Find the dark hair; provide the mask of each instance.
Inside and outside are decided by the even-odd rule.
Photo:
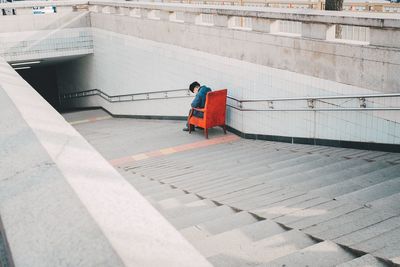
[[[194,88],[197,87],[201,86],[200,85],[197,81],[195,81],[191,83],[189,87],[189,90],[193,93],[194,92]]]

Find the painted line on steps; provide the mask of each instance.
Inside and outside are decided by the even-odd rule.
[[[103,116],[101,117],[93,117],[88,119],[80,120],[69,122],[69,124],[74,125],[93,122],[104,120],[110,119],[113,117],[109,116]]]
[[[111,165],[116,166],[137,161],[144,160],[150,158],[158,157],[172,154],[189,150],[196,149],[229,142],[235,141],[240,139],[240,137],[236,135],[232,134],[228,134],[221,137],[218,137],[211,139],[204,140],[192,143],[175,146],[152,151],[138,154],[110,160]]]

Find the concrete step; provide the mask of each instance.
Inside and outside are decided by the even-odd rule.
[[[179,163],[175,162],[170,164],[173,166],[169,166],[164,168],[160,168],[157,166],[153,166],[153,168],[151,172],[140,172],[140,174],[146,177],[150,177],[154,180],[156,180],[162,182],[161,178],[165,179],[182,176],[182,175],[186,175],[198,172],[202,170],[197,166],[191,165],[193,166],[179,166],[183,163]]]
[[[240,195],[236,197],[226,200],[223,202],[231,206],[235,206],[241,203],[251,202],[255,199],[257,198],[261,198],[264,196],[272,194],[280,194],[284,189],[285,188],[277,187],[272,187],[268,185],[269,186],[265,186],[259,187],[263,189],[258,191],[247,194]]]
[[[367,240],[352,245],[352,248],[372,254],[374,256],[391,259],[395,259],[400,260],[400,227],[391,230],[386,232]]]
[[[165,158],[161,157],[152,157],[154,158],[149,158],[132,162],[123,167],[122,170],[134,174],[139,174],[138,170],[142,170],[151,169],[151,165],[152,166],[158,165],[156,166],[161,167],[168,165],[169,160]]]
[[[260,221],[252,215],[246,212],[239,212],[234,214],[219,218],[200,224],[185,228],[180,231],[182,235],[186,237],[189,241],[193,240],[194,241],[198,241],[205,238],[228,231],[248,225]]]
[[[204,163],[199,163],[198,167],[203,167],[204,171],[202,172],[196,173],[183,177],[178,177],[167,179],[161,179],[167,183],[173,184],[177,186],[184,187],[187,185],[202,184],[206,183],[211,180],[212,181],[219,176],[228,176],[228,174],[237,174],[237,170],[247,171],[246,165],[241,165],[230,160],[227,160],[227,166],[221,165],[217,165],[216,169],[212,171],[210,170],[208,165],[204,165]],[[264,164],[259,160],[256,165],[272,168],[271,164],[277,160],[283,160],[289,158],[291,159],[295,157],[294,153],[288,153],[280,152],[280,155],[276,155],[273,159],[268,160],[268,164]],[[219,162],[215,159],[214,160],[215,162]]]
[[[342,215],[331,220],[320,223],[309,227],[303,230],[307,233],[321,239],[327,239],[331,240],[350,233],[357,231],[378,223],[384,221],[393,217],[393,213],[384,210],[374,209],[365,207]]]
[[[319,197],[311,196],[309,194],[306,194],[280,201],[276,203],[263,206],[250,210],[250,212],[256,214],[261,217],[266,218],[272,219],[284,216],[292,213],[324,203],[331,201],[331,200]]]
[[[222,183],[218,180],[213,182],[219,186],[214,188],[211,184],[204,183],[206,184],[201,188],[196,188],[193,191],[202,189],[195,192],[210,198],[217,198],[225,194],[227,194],[243,189],[259,184],[260,182],[271,183],[271,180],[278,179],[286,176],[284,173],[293,172],[298,172],[303,169],[312,168],[315,163],[315,165],[322,164],[326,165],[329,161],[326,159],[320,159],[318,160],[314,160],[313,163],[306,165],[300,162],[298,167],[294,166],[287,167],[291,169],[278,170],[269,172],[268,173],[262,169],[259,169],[261,174],[250,177],[240,177],[236,178],[228,177],[221,179]],[[281,183],[285,185],[288,183]],[[212,180],[212,178],[209,179]]]
[[[291,221],[287,221],[285,217],[274,219],[280,222],[285,221],[285,225],[298,229],[303,229],[332,219],[355,210],[363,208],[357,205],[353,205],[338,201],[332,201],[311,207],[295,213],[290,214],[290,216],[295,219]]]
[[[248,171],[237,172],[236,174],[222,173],[218,175],[210,172],[205,175],[206,179],[201,179],[201,181],[187,181],[183,184],[171,183],[175,186],[182,188],[190,192],[200,193],[203,192],[212,192],[212,190],[221,190],[225,188],[230,183],[234,183],[237,181],[243,180],[245,176],[246,177],[251,176],[255,172],[261,169],[268,171],[265,167],[255,168]]]
[[[255,197],[252,198],[247,200],[243,200],[231,203],[229,204],[233,207],[243,210],[251,210],[255,209],[259,207],[270,205],[276,203],[292,198],[304,195],[307,193],[295,190],[286,190],[282,189],[282,190],[272,192]]]
[[[261,183],[259,182],[254,182],[246,175],[238,177],[232,176],[221,177],[215,178],[215,181],[211,181],[207,184],[200,187],[194,187],[196,186],[188,187],[181,187],[188,191],[201,195],[205,197],[214,199],[224,195],[239,191],[256,185]],[[252,171],[258,171],[258,170],[257,169]],[[249,175],[251,175],[249,171]]]
[[[375,159],[373,160],[381,161],[385,161],[393,163],[398,163],[396,164],[400,163],[400,154],[398,153],[389,153],[386,155],[382,155],[384,156]]]
[[[202,199],[193,194],[184,194],[179,196],[164,199],[159,201],[155,203],[160,211],[169,211],[167,210],[178,208],[187,203],[194,202]]]
[[[362,153],[366,151],[364,150],[355,149],[345,148],[338,148],[333,151],[331,151],[329,155],[331,156],[338,157],[343,157],[348,156],[354,154]]]
[[[393,242],[389,242],[386,246],[378,250],[373,252],[373,254],[374,256],[389,260],[391,264],[395,265],[396,266],[400,266],[400,253],[399,249],[400,243],[397,239],[397,241],[393,240]]]
[[[367,254],[347,262],[338,265],[335,267],[386,267],[387,265],[380,261],[376,258],[373,256],[369,254]]]
[[[326,241],[313,245],[297,251],[293,253],[277,259],[272,261],[265,264],[259,265],[259,267],[264,266],[279,267],[283,266],[290,267],[306,266],[313,267],[325,267],[334,266],[346,262],[353,260],[356,256],[349,252],[345,250],[336,244],[330,241]]]
[[[331,185],[339,183],[352,178],[366,174],[371,173],[380,169],[390,166],[390,164],[383,162],[373,162],[373,163],[362,160],[360,163],[354,162],[354,165],[349,167],[338,168],[335,173],[321,175],[312,177],[307,181],[296,183],[296,188],[300,190],[305,190],[309,191]]]
[[[146,199],[151,202],[157,202],[161,200],[173,197],[182,196],[180,195],[185,195],[186,193],[180,189],[173,189],[163,192],[159,192],[155,194],[145,196]]]
[[[354,149],[347,151],[343,151],[343,153],[340,153],[338,156],[349,158],[363,158],[366,156],[374,154],[373,155],[379,154],[380,155],[383,153],[387,153],[385,152],[373,151],[365,150],[361,150]]]
[[[303,163],[309,160],[317,159],[321,162],[328,159],[310,158],[310,155],[305,155],[298,157],[292,157],[288,158],[285,156],[286,160],[278,162],[274,165],[269,159],[266,164],[262,164],[262,162],[253,162],[248,165],[242,165],[230,167],[228,171],[232,171],[231,180],[239,182],[244,179],[249,179],[249,177],[260,175],[264,177],[267,172],[270,176],[266,176],[264,180],[268,180],[275,175],[277,176],[284,172],[289,172],[284,168],[300,168],[298,169],[304,168]],[[203,182],[204,186],[208,186],[207,181]],[[227,170],[222,170],[222,173],[226,174]],[[209,180],[214,181],[214,177],[210,177]],[[196,186],[193,187],[197,189],[202,187]],[[276,164],[282,165],[277,167]],[[217,173],[213,173],[214,176]],[[277,158],[272,158],[275,160]],[[311,165],[315,163],[314,161]]]
[[[171,218],[171,219],[196,213],[201,212],[205,210],[209,210],[214,208],[218,206],[213,202],[209,200],[205,199],[201,200],[199,200],[187,203],[184,204],[175,208],[172,208],[167,210],[163,210],[162,213],[165,217]]]
[[[366,174],[361,176],[354,177],[345,181],[328,186],[315,190],[309,191],[309,193],[328,198],[333,198],[355,191],[383,182],[396,178],[400,172],[400,165],[396,165],[385,168],[377,170],[371,173]]]
[[[339,200],[357,203],[360,204],[372,201],[395,194],[400,192],[400,176],[400,172],[396,175],[399,175],[398,177],[384,182],[373,185],[369,187],[346,194],[342,195],[337,198]]]
[[[355,165],[360,165],[367,162],[360,160],[350,160],[342,158],[338,158],[336,159],[331,159],[324,164],[322,161],[322,166],[318,166],[316,167],[308,164],[309,168],[302,172],[296,172],[292,174],[269,181],[270,184],[277,185],[282,185],[286,184],[292,187],[297,187],[298,183],[306,182],[316,177],[323,177]]]
[[[169,155],[168,154],[168,158],[174,161],[184,161],[191,158],[195,157],[201,161],[206,158],[215,157],[220,157],[225,154],[230,154],[239,149],[246,147],[255,149],[253,148],[257,147],[249,140],[244,139],[240,139],[233,143],[229,143],[218,144],[206,147],[190,150],[185,151]],[[266,147],[270,144],[265,144]]]
[[[390,210],[393,214],[397,214],[396,215],[400,213],[400,205],[397,204],[400,203],[400,193],[397,193],[383,198],[382,198],[366,203],[366,206],[375,208],[380,209]]]
[[[152,195],[159,193],[165,192],[169,190],[174,189],[174,188],[169,185],[165,184],[163,184],[157,183],[159,184],[155,184],[149,187],[142,188],[138,189],[139,191],[143,196]]]
[[[276,179],[282,179],[282,177],[289,176],[301,172],[305,172],[332,164],[342,160],[318,155],[308,155],[300,158],[296,161],[291,161],[285,162],[285,165],[281,166],[275,166],[274,171],[266,175],[268,181],[272,181]]]
[[[270,185],[266,184],[263,182],[258,182],[253,185],[253,184],[248,187],[244,187],[240,189],[237,191],[233,191],[229,193],[227,193],[223,195],[217,196],[213,198],[216,201],[223,203],[227,203],[234,202],[239,199],[245,199],[262,194],[265,190],[269,190],[270,188],[273,192],[274,191],[282,189],[283,188],[271,187]]]
[[[246,266],[256,266],[262,264],[266,264],[273,260],[295,252],[302,249],[315,244],[315,242],[309,237],[297,230],[291,230],[283,233],[272,236],[246,245],[242,245],[234,249],[224,250],[221,254],[206,258],[215,266],[239,267]]]
[[[208,166],[208,168],[217,170],[220,166],[224,167],[228,165],[232,164],[232,162],[241,163],[246,163],[251,162],[251,158],[255,158],[266,157],[262,150],[255,150],[251,147],[242,146],[244,147],[236,147],[232,149],[228,152],[223,151],[219,151],[214,153],[206,153],[203,155],[196,153],[195,158],[196,156],[196,162],[202,166]],[[277,153],[283,153],[278,151]],[[174,162],[178,162],[175,159]],[[182,161],[185,162],[187,161]]]
[[[286,225],[290,225],[290,224],[298,221],[327,213],[330,210],[344,205],[345,203],[340,202],[333,200],[326,201],[324,201],[321,203],[317,203],[314,205],[307,205],[307,207],[297,209],[292,211],[285,215],[276,218],[273,220]]]
[[[239,164],[249,163],[254,162],[254,157],[250,156],[255,152],[251,150],[249,151],[238,151],[238,154],[225,155],[221,158],[210,158],[206,161],[202,161],[199,163],[203,166],[209,166],[211,163],[215,170],[225,170],[230,166],[236,166]],[[283,160],[297,158],[303,154],[286,151],[269,151],[269,153],[265,153],[265,150],[259,150],[255,155],[260,165],[267,165],[284,161]]]
[[[261,195],[266,194],[267,190],[268,192],[277,191],[283,188],[273,187],[262,182],[257,182],[247,181],[243,178],[241,183],[237,183],[233,182],[231,185],[225,185],[221,188],[204,193],[199,191],[199,194],[206,196],[215,200],[222,203],[234,203],[239,199],[243,199],[243,200],[247,199]]]
[[[135,174],[128,171],[119,172],[123,175],[123,177],[127,180],[133,184],[138,184],[142,182],[150,180],[148,178],[148,177],[143,176],[139,174]]]
[[[198,240],[193,240],[193,245],[206,257],[210,257],[226,251],[234,250],[240,247],[265,238],[281,233],[286,232],[286,230],[279,225],[269,220],[263,220],[258,222],[251,224],[235,229],[218,234],[204,239]]]
[[[395,216],[382,221],[364,228],[358,229],[357,231],[353,231],[346,234],[340,235],[337,238],[333,239],[334,242],[348,246],[352,246],[355,244],[364,242],[364,241],[372,239],[385,233],[393,230],[399,227],[400,223],[400,216]]]
[[[322,239],[334,239],[344,243],[341,244],[349,245],[380,234],[396,227],[399,225],[398,215],[400,214],[400,207],[398,204],[400,201],[400,192],[371,202],[367,202],[362,208],[349,212],[335,218],[308,227],[303,231]]]
[[[142,170],[151,169],[152,166],[164,166],[168,164],[169,160],[165,158],[156,157],[154,158],[150,158],[132,162],[128,163],[123,167],[119,169],[131,174],[140,175],[140,171],[137,170]]]
[[[156,185],[160,185],[161,184],[157,181],[150,180],[148,177],[143,177],[139,180],[135,181],[129,180],[127,179],[133,186],[134,187],[139,191],[144,188],[151,187]]]
[[[265,181],[268,180],[264,177],[258,177],[254,178],[252,177],[243,179],[243,178],[231,181],[228,176],[225,180],[230,182],[228,185],[216,188],[206,193],[210,194],[203,196],[211,198],[221,201],[224,197],[224,194],[229,194],[233,192],[239,191],[243,189],[250,188],[259,184],[263,181],[274,186],[287,185],[291,187],[296,187],[296,183],[300,180],[307,179],[308,175],[304,175],[300,172],[293,175],[281,177],[281,178]],[[345,160],[342,161],[336,162],[330,165],[326,165],[318,169],[325,175],[325,173],[329,168],[333,171],[339,168],[341,169],[357,162],[352,163],[350,160]],[[318,175],[312,170],[304,173],[309,173],[314,175]],[[200,194],[204,193],[201,190],[199,193]],[[346,161],[346,164],[342,164],[345,162],[342,162]],[[303,188],[306,190],[306,187]]]
[[[172,218],[169,220],[174,227],[179,230],[195,225],[199,224],[218,218],[229,215],[233,214],[236,212],[234,210],[227,206],[220,206],[212,208],[203,210],[198,212],[192,213],[178,217]]]
[[[156,180],[163,183],[168,183],[169,178],[170,179],[174,180],[185,179],[185,177],[195,174],[201,173],[205,171],[197,166],[196,167],[188,168],[172,168],[172,170],[166,171],[162,169],[157,169],[157,167],[154,167],[154,173],[144,173],[143,175],[147,176],[145,177],[150,177],[154,180]],[[180,163],[175,163],[178,164]]]

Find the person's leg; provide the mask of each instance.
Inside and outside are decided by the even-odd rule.
[[[188,122],[190,116],[192,116],[192,108],[189,112],[188,117],[186,124],[186,127],[181,130],[185,131],[189,131],[189,127]],[[195,131],[195,127],[193,125],[191,128],[191,131]]]

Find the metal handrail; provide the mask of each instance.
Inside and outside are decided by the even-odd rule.
[[[190,97],[190,91],[187,89],[178,89],[159,91],[153,91],[141,93],[124,94],[118,95],[109,95],[101,90],[99,89],[90,89],[82,91],[79,92],[67,93],[60,97],[62,98],[60,99],[84,97],[95,95],[97,95],[110,102],[128,102],[133,101],[154,100],[176,98],[183,98]],[[172,92],[186,92],[186,96],[168,96],[168,93]],[[164,97],[158,97],[150,98],[150,94],[164,94]],[[139,96],[143,96],[145,98],[136,98]],[[121,99],[123,98],[130,98],[128,99]]]
[[[258,99],[248,99],[242,100],[234,98],[235,97],[228,96],[229,99],[235,100],[235,101],[244,103],[247,102],[258,102],[279,101],[285,101],[306,100],[312,100],[333,99],[347,99],[352,98],[356,99],[363,98],[375,98],[396,97],[400,97],[400,93],[390,93],[388,94],[371,94],[349,95],[342,95],[324,96],[320,96],[292,97],[280,98]]]
[[[228,103],[227,106],[234,109],[245,112],[270,111],[381,111],[400,110],[400,107],[366,107],[366,104],[360,104],[360,107],[342,107],[338,106],[334,108],[316,108],[314,105],[314,101],[338,99],[357,99],[363,102],[368,98],[377,98],[400,97],[400,93],[391,93],[387,94],[369,94],[347,95],[321,96],[276,98],[260,99],[238,99],[228,95],[227,98],[236,101],[239,106],[235,106]],[[129,102],[133,101],[156,100],[178,98],[184,98],[191,97],[189,89],[178,89],[158,91],[154,91],[139,93],[116,95],[109,95],[99,89],[90,89],[83,91],[65,94],[61,97],[62,99],[84,97],[98,95],[109,102],[115,103],[116,102]],[[280,101],[307,101],[308,108],[289,108],[277,109],[272,106],[273,102],[278,102]],[[254,108],[243,108],[243,103],[259,103],[264,102],[268,103],[269,107],[264,109]],[[186,96],[168,96],[172,92],[185,92]],[[153,94],[165,94],[161,97],[149,97]],[[138,96],[142,96],[142,98],[137,98]]]
[[[387,111],[400,110],[400,107],[391,107],[371,108],[365,108],[361,107],[357,108],[312,108],[304,109],[306,108],[286,109],[246,109],[240,108],[227,104],[228,107],[244,112],[249,112],[249,111],[253,112],[268,111]]]

